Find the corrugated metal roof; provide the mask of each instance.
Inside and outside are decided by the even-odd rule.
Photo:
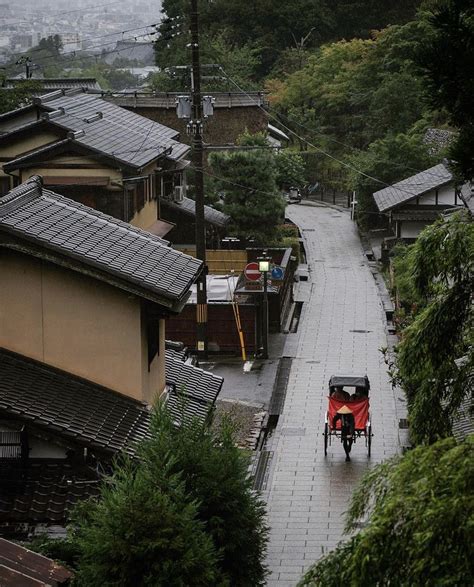
[[[84,263],[126,281],[167,300],[179,301],[184,298],[201,270],[202,262],[169,247],[167,242],[156,236],[41,187],[41,178],[35,177],[0,199],[0,230]]]
[[[64,109],[64,114],[51,118],[50,123],[72,132],[84,131],[85,135],[74,137],[75,142],[111,157],[118,161],[137,168],[143,167],[167,152],[166,158],[177,161],[189,151],[189,146],[177,141],[178,132],[161,124],[124,109],[110,102],[103,100],[99,95],[75,91],[59,94],[55,93],[36,98],[34,103],[46,113]]]
[[[0,413],[11,416],[90,447],[113,453],[124,451],[134,454],[133,444],[149,436],[150,413],[144,404],[105,388],[31,359],[0,349]]]
[[[195,201],[190,198],[185,197],[181,202],[177,202],[163,199],[160,202],[162,207],[168,207],[174,210],[178,210],[190,216],[196,217]],[[205,222],[221,227],[225,227],[230,220],[229,216],[205,204],[204,209]]]
[[[373,194],[374,199],[378,208],[382,212],[387,211],[401,204],[405,203],[430,191],[449,183],[453,180],[453,176],[447,167],[442,163],[431,168],[403,180],[388,187],[378,191]]]
[[[25,587],[35,585],[39,587],[53,587],[68,584],[73,577],[73,573],[53,560],[7,540],[0,538],[0,584],[6,586],[21,586]]]

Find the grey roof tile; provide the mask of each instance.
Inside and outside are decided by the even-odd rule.
[[[104,100],[100,96],[78,91],[58,96],[52,94],[37,98],[35,102],[44,113],[64,109],[64,114],[52,119],[50,123],[72,132],[85,131],[85,135],[73,139],[79,144],[97,151],[135,168],[143,167],[168,151],[167,158],[176,161],[183,157],[189,150],[189,146],[177,141],[179,133],[175,130]],[[95,119],[90,122],[86,121],[99,113],[103,116],[99,119]]]
[[[173,388],[168,392],[167,407],[175,422],[179,424],[184,419],[196,418],[204,422],[208,419],[223,385],[223,378],[185,362],[180,354],[168,348],[166,354],[166,380],[168,384],[172,384]]]
[[[72,438],[86,445],[109,452],[124,451],[134,454],[133,444],[149,436],[150,413],[144,404],[105,388],[22,356],[0,349],[0,412],[32,423],[39,428],[49,429],[53,427],[61,435],[67,438]]]
[[[378,191],[373,194],[374,199],[378,208],[382,212],[387,211],[399,205],[407,202],[422,195],[430,190],[435,189],[452,181],[453,177],[448,168],[442,163],[403,180],[388,187]]]
[[[161,204],[164,208],[168,207],[174,210],[178,210],[190,216],[195,217],[196,213],[195,208],[195,201],[190,198],[184,197],[183,201],[179,202],[161,199]],[[225,227],[228,223],[231,217],[209,206],[205,205],[204,208],[205,221],[210,224],[212,224],[221,227]]]
[[[0,199],[0,230],[84,263],[170,301],[180,301],[186,296],[202,267],[202,262],[173,249],[161,238],[43,188],[38,177],[31,179]]]

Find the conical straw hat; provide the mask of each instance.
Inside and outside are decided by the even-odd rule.
[[[339,409],[337,411],[338,414],[348,414],[352,413],[352,411],[346,404]]]

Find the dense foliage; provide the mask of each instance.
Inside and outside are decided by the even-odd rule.
[[[349,171],[348,181],[357,194],[357,219],[363,227],[372,226],[386,222],[385,216],[379,213],[374,201],[372,194],[403,178],[413,175],[419,170],[426,169],[435,163],[435,158],[429,155],[427,147],[419,134],[396,134],[388,133],[385,137],[372,142],[365,151],[361,151],[351,156],[349,160],[353,167]]]
[[[277,225],[283,221],[285,204],[282,196],[277,187],[278,172],[274,154],[264,147],[247,150],[241,150],[230,152],[215,152],[210,154],[208,159],[217,190],[224,193],[223,211],[231,217],[232,224],[231,228],[235,235],[247,239],[252,238],[263,244],[275,237]]]
[[[474,289],[474,223],[467,218],[467,214],[459,213],[426,228],[406,253],[405,257],[410,268],[412,288],[423,309],[417,313],[409,326],[403,331],[396,358],[395,381],[402,385],[408,396],[411,437],[415,443],[432,442],[451,433],[452,418],[463,399],[472,396],[474,385],[474,313],[472,303],[472,293]],[[460,365],[456,363],[456,359],[463,359]]]
[[[429,97],[435,108],[446,108],[453,125],[459,129],[459,135],[451,150],[450,154],[456,165],[461,176],[471,180],[474,176],[474,53],[474,8],[471,0],[446,0],[438,3],[428,21],[430,28],[430,42],[424,47],[419,59],[420,63],[425,69],[430,87]]]
[[[423,71],[417,62],[418,55],[431,34],[424,14],[415,20],[403,25],[394,25],[373,34],[369,39],[356,38],[324,45],[306,57],[302,68],[277,79],[267,80],[267,87],[271,92],[271,102],[280,119],[303,139],[299,141],[302,149],[315,151],[320,154],[313,162],[311,171],[313,179],[339,190],[356,190],[360,221],[367,226],[384,220],[378,216],[372,196],[373,192],[416,172],[436,162],[428,153],[428,147],[423,141],[425,130],[431,126],[443,126],[446,122],[444,114],[429,110],[427,85],[423,77]],[[440,159],[443,154],[438,152],[436,159]]]
[[[211,39],[225,31],[227,38],[237,47],[249,45],[259,49],[260,58],[259,77],[266,76],[283,51],[290,47],[299,48],[306,37],[306,44],[313,48],[332,40],[357,36],[368,37],[371,30],[382,28],[392,22],[404,22],[413,17],[419,0],[405,0],[396,3],[386,0],[355,1],[351,2],[340,0],[295,0],[291,2],[281,2],[281,0],[261,0],[257,2],[248,2],[248,0],[215,0],[211,2],[202,1],[199,3],[202,29]],[[173,37],[175,22],[181,22],[181,32],[187,30],[187,16],[189,12],[189,0],[164,0],[162,4],[165,17],[180,19],[171,21],[165,20],[160,28],[161,38],[157,45],[157,54],[158,64],[166,67],[177,53],[182,54],[187,41],[181,36]]]
[[[474,562],[472,542],[474,527],[474,502],[471,497],[474,484],[474,437],[470,436],[463,443],[457,444],[452,438],[410,451],[400,458],[396,458],[379,465],[367,473],[353,495],[346,528],[348,532],[355,530],[361,520],[368,518],[366,525],[358,534],[339,546],[309,570],[301,582],[299,587],[339,587],[343,585],[368,585],[408,587],[420,587],[426,585],[439,585],[444,587],[474,584]]]
[[[38,91],[39,88],[38,83],[33,80],[26,80],[21,82],[17,87],[10,89],[0,89],[0,114],[25,106],[31,103],[33,93]]]
[[[241,587],[262,585],[266,572],[263,562],[267,539],[264,504],[252,489],[252,481],[248,475],[249,462],[246,454],[236,447],[232,428],[226,420],[214,431],[197,422],[187,421],[178,429],[163,407],[158,405],[153,416],[151,438],[138,447],[139,462],[126,461],[117,464],[112,475],[102,485],[100,499],[87,502],[77,508],[66,543],[59,550],[46,541],[43,545],[43,552],[54,553],[76,565],[78,585],[151,585],[155,586],[192,585],[230,585]]]
[[[215,582],[217,556],[211,539],[205,530],[205,524],[198,519],[198,504],[189,499],[181,476],[173,471],[173,462],[169,458],[162,462],[160,468],[144,466],[136,468],[130,463],[117,467],[112,477],[103,484],[100,499],[96,502],[82,504],[76,512],[74,539],[80,553],[77,575],[77,583],[84,586],[99,585],[132,585],[161,586],[190,584],[206,586]]]

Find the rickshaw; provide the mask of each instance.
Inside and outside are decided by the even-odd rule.
[[[371,456],[372,428],[369,407],[369,396],[370,384],[367,375],[358,376],[332,375],[329,381],[328,409],[325,414],[324,439],[324,453],[327,457],[328,444],[330,447],[333,436],[343,441],[341,430],[341,422],[339,419],[333,428],[333,420],[335,415],[342,409],[343,413],[348,407],[354,418],[354,433],[352,437],[353,444],[358,439],[364,437],[369,457]],[[347,388],[351,388],[352,394],[350,394]]]

